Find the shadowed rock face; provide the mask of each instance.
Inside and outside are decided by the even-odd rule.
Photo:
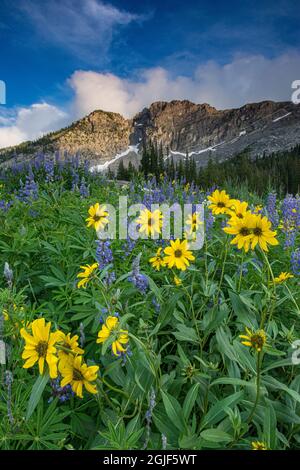
[[[206,104],[196,105],[187,101],[174,101],[169,103],[158,102],[145,109],[134,118],[134,131],[132,135],[133,143],[137,143],[137,139],[142,138],[146,141],[150,138],[155,139],[171,150],[184,153],[200,152],[197,159],[201,160],[200,155],[204,154],[203,150],[218,145],[216,149],[210,149],[205,153],[214,152],[227,158],[232,152],[236,153],[261,140],[261,145],[255,146],[255,152],[261,153],[268,152],[268,144],[270,139],[270,152],[273,151],[275,143],[271,137],[273,132],[284,137],[277,142],[276,148],[285,148],[299,142],[300,136],[296,136],[293,128],[300,130],[300,107],[290,103],[276,103],[268,101],[255,104],[249,104],[237,109],[219,111]],[[268,137],[263,137],[264,131]]]
[[[278,103],[270,101],[248,104],[238,109],[218,110],[208,104],[194,104],[187,100],[179,101],[175,100],[170,102],[156,102],[145,108],[132,119],[126,119],[119,114],[102,111],[95,111],[67,128],[44,137],[35,142],[22,144],[14,149],[0,151],[0,158],[7,161],[16,151],[20,159],[27,159],[38,152],[52,153],[58,151],[62,153],[67,152],[73,154],[77,152],[85,159],[89,159],[92,165],[102,164],[125,151],[130,145],[142,148],[142,142],[147,142],[151,139],[163,144],[164,150],[168,149],[177,158],[182,158],[187,151],[201,164],[205,164],[210,155],[220,160],[229,158],[247,148],[251,154],[256,155],[287,149],[300,142],[300,107],[289,102]],[[131,161],[137,164],[139,156],[135,158],[131,155]],[[129,160],[126,155],[123,160]]]

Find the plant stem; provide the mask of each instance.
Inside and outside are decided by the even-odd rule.
[[[262,356],[262,351],[259,351],[257,355],[257,368],[256,387],[256,398],[251,412],[247,420],[247,423],[250,423],[252,420],[254,415],[259,401],[260,395],[260,388],[261,370],[261,366],[262,360],[263,354]]]
[[[218,304],[219,295],[220,293],[221,287],[223,280],[225,269],[225,265],[228,253],[228,237],[227,235],[225,246],[223,261],[222,266],[221,274],[219,283],[218,287],[217,296],[216,294],[217,304]]]
[[[242,255],[241,266],[239,278],[238,287],[238,293],[240,293],[241,287],[242,278],[243,274],[243,270],[244,256],[244,252],[243,250]]]
[[[116,392],[117,393],[121,394],[127,398],[128,400],[128,396],[127,393],[113,386],[109,383],[102,377],[101,379],[102,383],[106,385],[109,389]]]

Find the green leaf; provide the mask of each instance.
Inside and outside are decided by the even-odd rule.
[[[269,365],[261,371],[264,373],[275,368],[283,367],[288,366],[292,367],[291,366],[293,365],[291,360],[289,357],[288,359],[284,359],[276,361]]]
[[[286,356],[286,352],[281,351],[268,345],[267,344],[264,348],[265,353],[274,356]]]
[[[201,432],[200,435],[205,440],[218,443],[219,442],[229,442],[233,440],[233,437],[227,433],[219,429],[217,429],[211,428],[213,429],[208,429]]]
[[[209,424],[215,424],[221,420],[225,415],[225,409],[228,407],[233,406],[240,401],[243,396],[244,392],[240,391],[221,400],[211,407],[207,413],[204,417],[201,425],[201,429],[205,428]]]
[[[219,384],[222,384],[227,385],[225,384],[236,386],[251,387],[255,387],[255,383],[254,382],[246,381],[241,379],[228,377],[222,377],[224,378],[220,378],[213,381],[210,385],[211,386]]]
[[[276,414],[272,405],[270,401],[268,401],[267,406],[265,411],[264,420],[263,430],[264,438],[264,442],[266,442],[269,449],[277,450],[276,449],[276,443],[277,439],[276,434],[276,429],[277,423]]]
[[[219,327],[216,332],[216,338],[219,348],[219,350],[221,354],[225,354],[230,360],[237,361],[237,359],[235,351],[228,338],[228,334],[226,334],[223,328]]]
[[[238,359],[238,363],[240,367],[247,371],[250,370],[254,375],[256,372],[256,362],[254,356],[252,356],[248,348],[240,343],[239,341],[235,340],[233,342],[233,346],[235,350],[236,355]]]
[[[199,393],[200,384],[196,382],[190,389],[184,401],[183,408],[183,414],[186,421],[188,421],[190,414],[191,413]]]
[[[153,420],[155,425],[161,434],[164,434],[167,438],[169,444],[173,442],[175,446],[176,445],[178,440],[179,433],[178,429],[176,429],[172,422],[171,422],[164,412],[163,413],[158,410],[154,410],[153,416]]]
[[[158,300],[159,301],[161,302],[163,300],[162,298],[160,289],[157,286],[151,277],[147,276],[146,276],[148,281],[150,290],[153,292]]]
[[[232,307],[239,321],[241,321],[244,325],[249,326],[249,323],[256,327],[255,322],[256,324],[256,319],[253,313],[254,308],[250,300],[241,294],[237,294],[229,290],[229,296],[231,301]]]
[[[199,341],[196,333],[194,329],[186,326],[182,324],[178,324],[180,325],[177,325],[178,332],[173,333],[177,340],[182,341],[186,341],[194,343],[198,343]]]
[[[35,409],[37,405],[46,386],[49,379],[49,374],[48,372],[44,374],[39,376],[33,386],[29,400],[27,408],[26,417],[26,421],[28,421]]]
[[[270,376],[266,376],[268,377],[264,377],[263,382],[265,385],[278,390],[282,390],[289,394],[294,400],[300,403],[300,394],[294,390],[293,390],[286,385],[282,383],[276,379]]]
[[[185,428],[186,428],[186,424],[184,419],[182,410],[179,403],[176,399],[176,398],[170,395],[165,392],[161,391],[161,393],[163,401],[167,415],[176,428],[182,431],[184,427]]]

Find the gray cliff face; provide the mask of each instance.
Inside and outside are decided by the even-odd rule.
[[[220,159],[228,158],[249,147],[250,154],[256,154],[270,153],[274,151],[287,149],[300,142],[300,107],[288,102],[284,103],[276,103],[268,101],[255,104],[249,104],[237,109],[219,111],[206,104],[196,105],[187,101],[174,101],[169,103],[155,103],[141,112],[134,119],[133,144],[141,138],[146,141],[150,139],[163,143],[164,148],[168,147],[171,151],[183,153],[187,151],[193,154],[198,161],[205,163],[210,153]]]
[[[270,101],[248,104],[238,109],[218,110],[208,104],[195,104],[186,100],[181,101],[176,100],[169,102],[158,101],[145,108],[130,120],[123,117],[119,114],[97,110],[66,128],[43,137],[35,142],[29,142],[11,149],[0,150],[0,160],[7,162],[15,153],[19,160],[27,160],[40,151],[49,154],[54,152],[80,154],[82,158],[90,160],[92,165],[101,165],[124,153],[124,163],[130,160],[137,166],[143,142],[147,143],[151,140],[163,145],[164,151],[176,159],[183,158],[187,152],[193,156],[200,165],[205,165],[211,155],[221,161],[235,155],[246,149],[253,155],[269,154],[275,151],[286,150],[300,143],[300,105],[295,105],[290,102],[279,103]],[[114,170],[117,165],[117,160],[111,164]],[[131,146],[130,154],[125,152]]]

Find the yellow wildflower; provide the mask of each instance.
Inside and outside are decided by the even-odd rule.
[[[128,335],[128,331],[126,330],[120,329],[119,325],[119,321],[118,317],[114,316],[108,316],[106,320],[98,334],[98,339],[95,341],[98,343],[103,343],[113,335],[112,351],[115,356],[120,356],[120,354],[126,352],[126,346],[129,340]]]
[[[251,248],[254,249],[258,243],[263,251],[268,251],[268,244],[273,245],[278,245],[279,243],[276,238],[276,231],[271,231],[271,223],[267,217],[259,215],[252,214],[252,218],[250,224],[250,228],[252,233],[251,244]]]
[[[260,329],[256,331],[252,331],[248,328],[246,328],[246,335],[239,335],[240,338],[243,339],[242,344],[246,346],[250,347],[254,349],[258,352],[260,352],[265,344],[266,344],[267,338],[266,334],[264,330]]]
[[[162,213],[158,209],[152,212],[147,209],[143,209],[145,210],[141,211],[139,216],[136,220],[136,224],[140,224],[139,232],[143,233],[143,232],[148,236],[154,236],[155,234],[159,234],[161,233],[162,223]]]
[[[248,211],[248,203],[246,202],[242,202],[238,200],[233,200],[231,215],[241,219],[245,217],[245,215]]]
[[[236,244],[239,250],[243,248],[247,253],[249,251],[250,243],[252,239],[251,222],[252,224],[252,216],[250,212],[247,212],[243,218],[233,217],[228,221],[229,226],[223,228],[224,232],[231,235],[235,235],[235,238],[231,242],[231,244]]]
[[[161,267],[162,267],[166,264],[165,263],[162,253],[162,248],[158,248],[158,249],[155,256],[149,259],[149,261],[155,269],[159,271]]]
[[[77,287],[79,288],[84,287],[82,288],[86,288],[87,283],[91,280],[93,273],[98,267],[98,265],[99,264],[95,263],[91,265],[81,266],[79,267],[84,270],[84,271],[78,274],[77,277],[78,278],[83,278],[78,282]]]
[[[173,280],[174,280],[175,285],[178,286],[182,284],[182,280],[177,276],[175,275]]]
[[[84,350],[79,347],[78,342],[78,335],[74,335],[72,338],[70,333],[66,334],[62,332],[58,332],[59,336],[59,341],[57,346],[58,350],[58,357],[60,361],[60,364],[64,364],[70,357],[71,356],[79,355],[84,353]]]
[[[254,441],[250,444],[252,445],[252,450],[268,450],[266,444],[264,442],[258,441]]]
[[[216,215],[223,214],[225,213],[230,215],[231,208],[233,204],[233,201],[225,191],[226,190],[218,191],[220,190],[215,190],[209,197],[208,195],[208,200],[212,203],[208,206],[210,210],[211,209],[213,214]]]
[[[51,323],[49,321],[46,325],[44,317],[39,319],[35,320],[31,324],[32,336],[23,327],[20,332],[20,333],[26,343],[21,357],[26,360],[26,361],[22,368],[31,368],[38,361],[39,373],[43,375],[45,362],[48,364],[50,377],[55,379],[57,376],[57,367],[58,357],[57,359],[55,344],[58,340],[58,333],[50,333]]]
[[[97,389],[95,384],[91,384],[97,379],[97,375],[99,368],[98,366],[88,366],[84,363],[82,363],[82,356],[78,356],[74,357],[70,356],[68,361],[59,364],[59,370],[62,376],[61,387],[65,387],[66,385],[70,384],[74,392],[78,397],[83,398],[83,385],[87,391],[93,394],[97,394]]]
[[[291,274],[286,272],[281,272],[278,277],[275,277],[274,279],[275,283],[279,284],[284,282],[289,279],[295,277]]]
[[[170,269],[175,266],[176,268],[184,271],[190,263],[188,262],[196,259],[192,254],[192,252],[188,250],[188,245],[187,240],[180,241],[178,238],[176,241],[170,240],[170,246],[166,247],[164,251],[166,255],[165,260],[166,264]]]
[[[193,234],[192,233],[197,231],[200,225],[203,225],[203,223],[204,222],[200,221],[198,212],[194,212],[193,214],[189,214],[189,215],[185,223],[190,226],[190,227],[187,233],[189,235]]]
[[[108,213],[105,205],[101,206],[99,205],[101,204],[97,203],[95,205],[90,207],[88,212],[89,216],[86,220],[88,228],[89,227],[94,227],[96,231],[101,230],[104,226],[108,224],[109,220],[108,219]]]

